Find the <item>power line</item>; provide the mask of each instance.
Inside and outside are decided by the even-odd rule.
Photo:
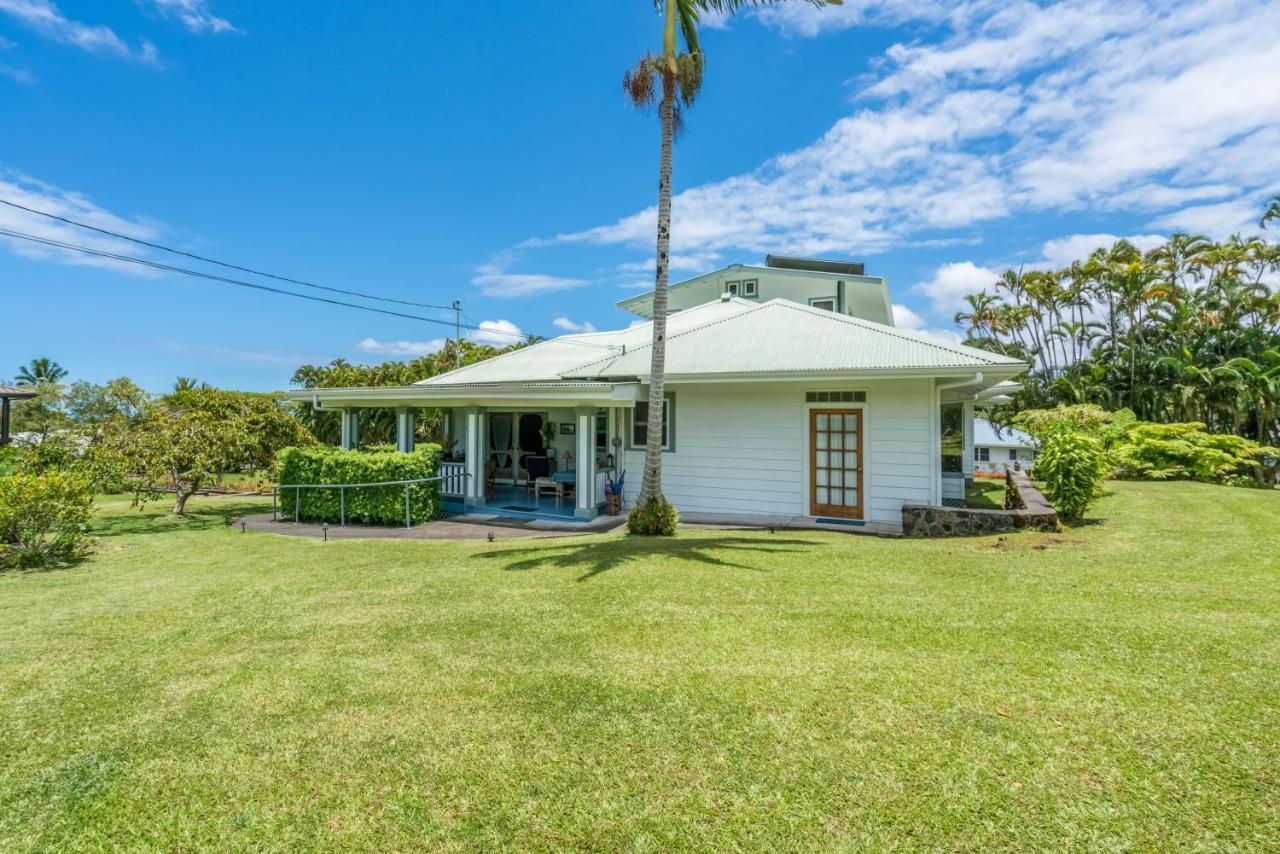
[[[437,318],[433,318],[369,306],[276,288],[264,284],[245,281],[105,251],[93,249],[0,227],[0,235],[29,241],[61,249],[165,271],[301,299],[434,324],[489,333],[516,335],[505,330],[498,330],[488,326],[464,324]],[[600,345],[566,339],[566,343],[596,348],[611,349],[606,345]]]
[[[176,249],[160,244],[151,242],[54,214],[29,207],[7,199],[0,198],[0,204],[41,216],[80,228],[90,230],[104,235],[222,267],[293,284],[365,299],[416,307],[450,311],[454,310],[453,306],[434,305],[379,296],[317,284],[303,280],[265,272]]]

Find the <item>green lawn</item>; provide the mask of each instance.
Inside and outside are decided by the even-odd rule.
[[[1106,522],[1052,535],[941,541],[898,541],[825,533],[696,532],[665,542],[608,538],[486,543],[303,540],[227,529],[224,517],[255,505],[224,499],[195,500],[196,518],[176,522],[158,505],[141,515],[118,503],[106,508],[98,556],[75,570],[0,575],[0,850],[207,849],[666,848],[1273,849],[1280,837],[1280,493],[1184,484],[1121,484],[1098,507]]]
[[[965,504],[970,507],[984,509],[1002,509],[1004,505],[1006,483],[1004,479],[984,478],[975,478],[973,484],[966,487]]]

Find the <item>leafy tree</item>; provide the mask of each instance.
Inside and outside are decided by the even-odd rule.
[[[624,74],[623,88],[635,106],[642,108],[657,106],[661,128],[659,160],[656,261],[648,415],[648,437],[639,503],[667,504],[661,485],[662,426],[664,422],[664,382],[672,192],[671,185],[673,140],[683,126],[683,112],[693,105],[702,87],[705,57],[700,45],[697,26],[701,14],[709,12],[733,14],[747,6],[765,5],[771,0],[654,0],[655,10],[660,13],[663,27],[661,54],[646,54]],[[655,506],[645,513],[645,518],[660,519],[669,516]],[[809,0],[814,6],[837,5],[843,0]]]
[[[67,371],[56,362],[46,357],[40,357],[31,360],[28,365],[20,367],[16,379],[18,385],[38,385],[44,383],[58,384],[67,376]]]
[[[116,418],[132,419],[137,416],[151,396],[128,377],[119,377],[101,385],[83,381],[73,382],[67,390],[65,401],[68,417],[78,425],[98,425]]]
[[[118,420],[113,422],[102,442],[92,450],[101,468],[113,468],[132,485],[136,503],[142,503],[172,489],[175,495],[174,514],[182,514],[189,497],[217,480],[225,472],[262,470],[272,465],[276,453],[283,448],[314,443],[314,438],[280,401],[269,395],[206,389],[191,389],[149,401],[135,421]]]

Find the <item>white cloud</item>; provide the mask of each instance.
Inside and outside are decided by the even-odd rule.
[[[896,303],[892,305],[892,314],[895,326],[900,328],[917,330],[925,327],[925,321],[919,315],[907,306]]]
[[[154,240],[159,236],[157,227],[142,221],[128,219],[98,206],[82,194],[62,189],[24,174],[4,170],[0,166],[0,197],[28,208],[67,218],[139,239]],[[146,255],[146,251],[135,244],[84,230],[0,203],[0,227],[45,239],[115,254]],[[106,268],[141,276],[158,276],[157,272],[135,264],[44,245],[19,238],[0,235],[0,242],[24,257],[56,260],[63,263]]]
[[[380,341],[372,337],[366,337],[356,344],[357,349],[363,352],[381,355],[398,356],[404,356],[414,358],[432,354],[441,350],[446,345],[446,339],[440,338],[423,341],[402,340],[390,341]]]
[[[498,347],[508,346],[520,342],[526,337],[524,332],[513,322],[503,319],[482,321],[475,325],[480,328],[471,332],[468,337],[477,343],[488,344]]]
[[[575,322],[564,316],[559,316],[552,321],[552,325],[559,329],[574,333],[593,333],[599,331],[591,322]]]
[[[824,32],[836,31],[871,24],[893,25],[921,19],[941,19],[947,16],[947,7],[943,3],[926,0],[911,2],[904,0],[845,0],[841,6],[817,7],[805,2],[784,2],[766,6],[754,11],[754,16],[766,25],[777,29],[787,36],[812,37]]]
[[[1102,233],[1099,234],[1076,234],[1049,240],[1043,244],[1043,259],[1026,265],[1035,268],[1062,269],[1068,267],[1075,261],[1084,261],[1098,249],[1107,249],[1123,238],[1145,252],[1166,242],[1167,237],[1157,234],[1136,234],[1123,237],[1112,234]]]
[[[946,232],[1044,212],[1141,212],[1157,228],[1174,221],[1219,235],[1242,226],[1244,208],[1280,189],[1280,85],[1280,4],[1270,0],[1112,0],[1060,0],[1056,2],[977,0],[947,4],[854,0],[825,10],[794,2],[763,7],[753,14],[790,35],[813,35],[825,29],[913,20],[943,36],[895,45],[873,61],[854,110],[811,144],[771,159],[751,171],[683,191],[673,201],[673,252],[677,254],[767,252],[862,255],[954,238]],[[576,243],[647,246],[652,242],[656,211],[651,206],[608,224],[525,244]]]
[[[486,264],[478,268],[471,282],[480,287],[483,295],[502,298],[522,297],[576,288],[588,284],[588,280],[537,274],[519,274],[506,272],[499,264]]]
[[[213,33],[240,32],[229,21],[210,12],[206,0],[145,0],[149,5],[162,15],[178,19],[192,33],[209,32]]]
[[[94,54],[120,57],[152,65],[159,65],[159,58],[153,45],[145,39],[141,40],[137,48],[131,48],[111,28],[100,25],[89,25],[66,17],[52,0],[0,0],[0,13],[8,14],[32,29],[58,42],[75,46]]]
[[[1258,232],[1258,221],[1263,206],[1255,199],[1248,198],[1214,204],[1194,206],[1170,213],[1153,221],[1151,225],[1207,235],[1213,238],[1222,239],[1236,233],[1247,235]]]
[[[985,290],[992,293],[994,284],[1000,276],[999,272],[991,268],[979,266],[970,261],[945,263],[938,267],[931,278],[914,286],[913,290],[929,298],[934,312],[947,317],[964,307],[964,296]]]
[[[964,338],[955,327],[932,327],[918,314],[907,306],[893,303],[892,308],[895,327],[922,333],[934,338],[953,343],[960,343]]]

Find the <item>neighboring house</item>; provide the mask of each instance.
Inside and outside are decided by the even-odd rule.
[[[882,279],[820,271],[730,267],[739,283],[748,269],[759,272],[755,299],[725,291],[726,271],[675,284],[672,295],[688,295],[708,281],[720,282],[708,299],[672,314],[668,321],[663,489],[685,519],[783,520],[798,517],[896,528],[903,503],[962,502],[973,446],[973,410],[976,396],[1025,370],[1026,364],[988,351],[958,345],[892,327],[887,287]],[[343,444],[352,448],[358,442],[356,413],[360,407],[397,407],[401,448],[411,448],[414,408],[444,408],[453,461],[446,464],[446,498],[458,509],[594,518],[604,501],[605,484],[625,474],[624,497],[628,507],[635,501],[642,475],[652,331],[648,323],[624,330],[561,336],[403,388],[307,389],[290,395],[322,409],[342,410]],[[810,302],[844,281],[843,296],[829,307]],[[647,304],[634,298],[619,304],[643,315]],[[572,485],[573,499],[558,500]]]
[[[973,467],[975,472],[1003,472],[1017,465],[1024,469],[1029,468],[1036,458],[1036,445],[1034,439],[1028,434],[1010,427],[999,427],[982,418],[974,418],[974,442]]]

